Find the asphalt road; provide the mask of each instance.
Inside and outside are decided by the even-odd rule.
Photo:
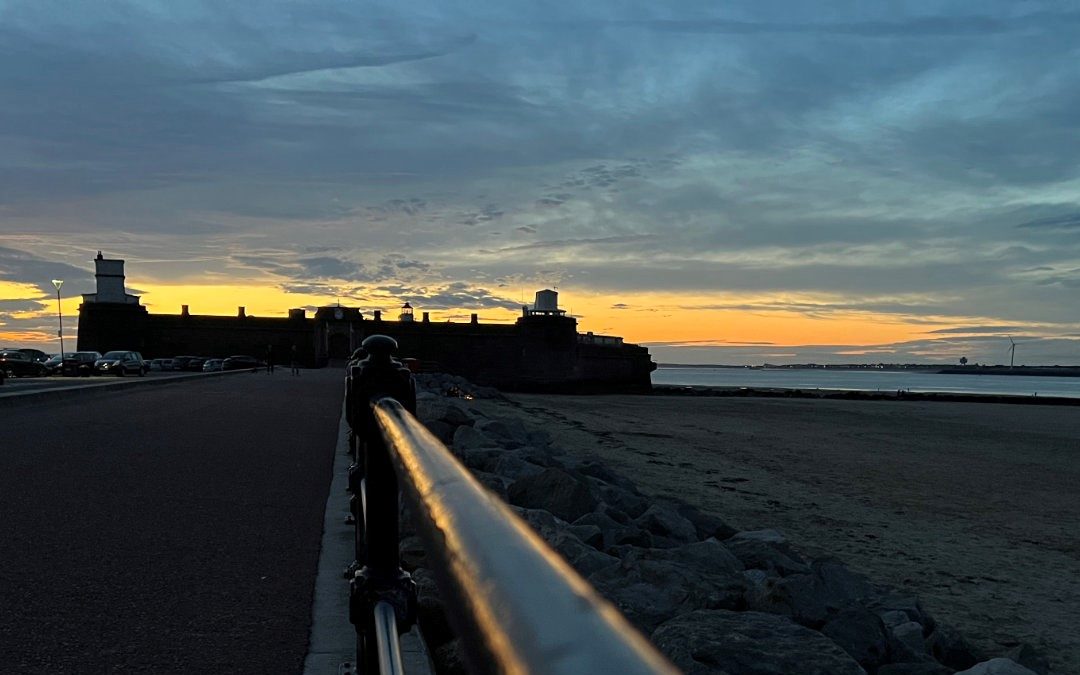
[[[307,646],[313,588],[343,389],[341,370],[304,371],[298,378],[279,368],[275,375],[247,374],[193,380],[165,387],[147,386],[0,410],[0,673],[202,672],[297,673],[301,669]]]

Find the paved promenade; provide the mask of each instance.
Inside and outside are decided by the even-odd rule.
[[[313,590],[343,391],[341,370],[305,371],[297,378],[280,368],[275,375],[246,373],[159,386],[146,386],[0,408],[0,673],[205,672],[297,673],[301,670],[308,640]]]

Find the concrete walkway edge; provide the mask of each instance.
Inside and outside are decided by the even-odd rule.
[[[353,559],[354,529],[345,522],[349,512],[349,494],[347,490],[347,474],[351,461],[348,452],[348,430],[343,407],[335,453],[333,475],[324,518],[324,527],[313,601],[311,630],[308,652],[304,664],[304,675],[350,675],[359,671],[356,662],[356,636],[353,626],[349,623],[348,582],[343,576],[344,569]],[[418,627],[400,637],[403,668],[410,675],[432,675],[434,671]]]

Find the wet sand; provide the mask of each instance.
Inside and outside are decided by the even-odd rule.
[[[997,655],[1019,641],[1030,642],[1049,656],[1055,673],[1080,673],[1080,442],[1080,413],[1070,407],[989,404],[633,396],[563,396],[513,395],[510,402],[476,402],[490,414],[514,414],[547,429],[567,451],[596,455],[648,493],[678,497],[720,516],[739,529],[777,528],[808,550],[829,551],[875,579],[917,591],[936,618],[957,627],[988,655]]]

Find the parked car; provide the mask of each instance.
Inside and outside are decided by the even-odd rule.
[[[186,370],[188,364],[190,360],[197,358],[198,357],[187,355],[189,356],[176,356],[172,358],[174,370],[181,371]]]
[[[143,360],[137,352],[129,351],[110,351],[95,362],[94,369],[97,374],[123,376],[127,374],[145,375]]]
[[[67,376],[79,376],[88,377],[94,373],[94,367],[97,360],[102,358],[102,353],[94,351],[79,351],[72,353],[66,353],[62,361],[61,374]]]
[[[31,360],[39,363],[43,363],[49,359],[50,355],[40,350],[31,348],[20,348],[15,350],[23,353],[30,357]]]
[[[224,359],[222,366],[222,370],[229,371],[234,370],[253,369],[258,368],[262,365],[260,361],[251,356],[243,355],[235,355]]]
[[[0,355],[0,371],[3,371],[6,377],[41,377],[47,375],[47,370],[43,364],[32,360],[30,356],[18,350],[1,350]]]
[[[223,359],[211,358],[213,359],[207,359],[203,365],[202,372],[214,372],[223,370]]]
[[[58,354],[52,356],[43,364],[46,368],[48,375],[54,375],[59,374],[62,360],[67,357],[73,357],[74,352],[67,352],[62,355]]]
[[[202,372],[203,365],[207,359],[206,357],[202,357],[196,356],[189,359],[184,368],[185,371],[198,372]]]

